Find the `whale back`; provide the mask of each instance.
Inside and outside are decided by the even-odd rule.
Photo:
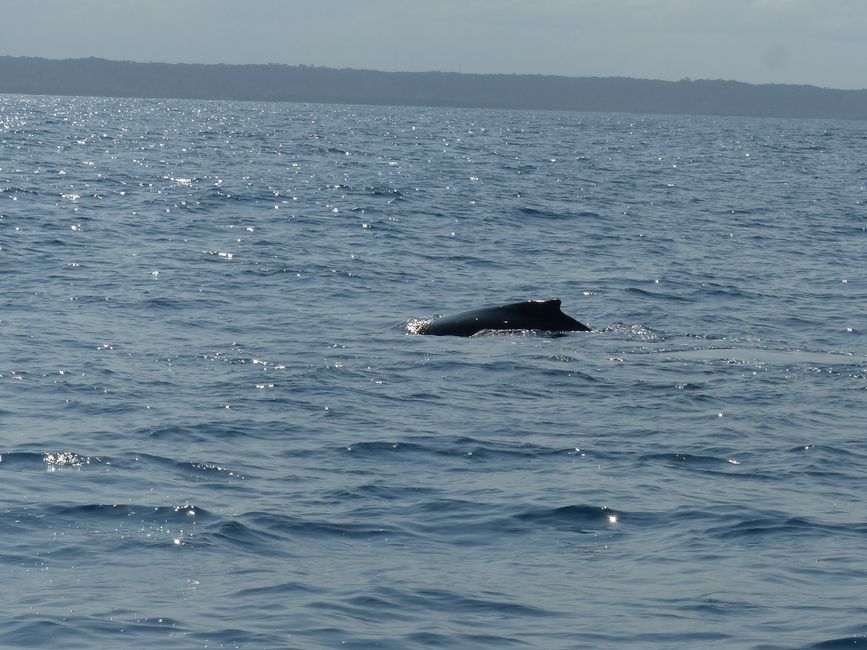
[[[561,311],[561,302],[558,298],[545,301],[527,301],[472,310],[436,319],[420,331],[420,334],[470,336],[482,330],[519,330],[564,331],[589,331],[589,328]]]

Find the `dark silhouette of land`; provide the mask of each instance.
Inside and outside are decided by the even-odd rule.
[[[0,93],[233,100],[340,103],[648,113],[664,113],[806,118],[867,119],[867,90],[839,90],[803,85],[758,85],[722,80],[683,80],[676,82],[615,77],[571,77],[540,75],[467,74],[438,72],[413,73],[282,65],[225,65],[141,63],[92,58],[67,60],[0,56]]]

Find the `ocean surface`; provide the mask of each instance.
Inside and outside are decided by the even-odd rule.
[[[0,98],[0,646],[84,648],[835,648],[867,643],[867,122],[17,96]],[[487,305],[555,297],[593,332],[561,335],[515,332],[461,338],[412,335],[418,320]]]

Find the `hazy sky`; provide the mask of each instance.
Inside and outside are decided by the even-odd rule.
[[[560,74],[574,76],[624,76],[674,80],[685,78],[732,79],[751,82],[805,83],[841,88],[867,88],[867,0],[0,0],[3,27],[0,39],[0,54],[61,58],[95,56],[114,59],[169,62],[282,63],[393,70]]]

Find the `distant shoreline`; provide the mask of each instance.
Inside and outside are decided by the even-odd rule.
[[[94,58],[57,60],[31,57],[0,56],[0,94],[60,95],[355,104],[677,114],[694,114],[728,116],[867,120],[867,90],[841,90],[805,85],[767,84],[759,85],[723,80],[683,80],[675,82],[617,77],[579,77],[431,72],[387,72],[276,64],[246,65],[141,63]]]

